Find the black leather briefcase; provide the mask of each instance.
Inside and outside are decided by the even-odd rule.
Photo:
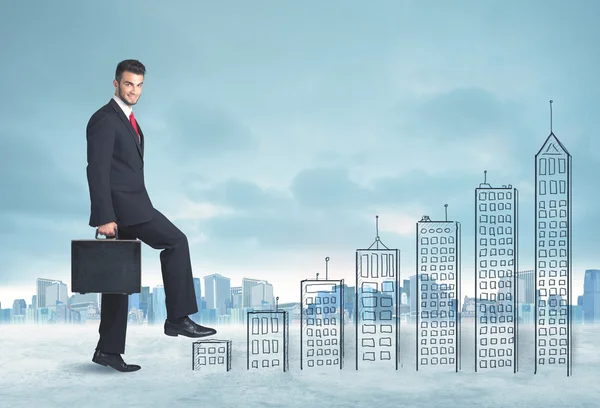
[[[98,230],[96,230],[96,237],[92,240],[72,240],[71,249],[71,284],[73,293],[82,293],[132,294],[141,292],[141,241],[137,240],[118,239],[118,231],[113,238],[98,239]]]

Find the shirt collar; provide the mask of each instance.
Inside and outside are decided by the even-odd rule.
[[[125,116],[129,119],[130,116],[132,112],[132,108],[131,108],[123,102],[120,98],[115,95],[114,94],[112,98],[113,98],[121,108],[125,114]]]

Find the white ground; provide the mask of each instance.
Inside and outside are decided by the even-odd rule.
[[[161,326],[129,326],[125,362],[141,364],[142,370],[132,373],[121,373],[92,363],[91,359],[97,339],[97,321],[83,326],[43,325],[0,325],[0,407],[202,407],[346,407],[457,407],[467,404],[478,407],[555,407],[600,408],[600,327],[574,326],[573,376],[567,377],[565,371],[546,371],[533,375],[533,327],[520,327],[520,370],[516,375],[507,370],[474,373],[472,327],[463,325],[462,370],[458,373],[451,371],[439,372],[415,371],[414,358],[415,353],[414,332],[410,326],[402,326],[402,366],[399,370],[355,369],[353,325],[347,326],[344,370],[299,370],[299,331],[297,326],[290,326],[289,371],[247,371],[246,366],[246,329],[242,327],[217,327],[219,333],[213,338],[233,340],[232,370],[228,372],[208,373],[191,370],[192,339],[166,337]]]

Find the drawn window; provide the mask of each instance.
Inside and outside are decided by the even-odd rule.
[[[556,159],[552,158],[550,159],[549,160],[549,172],[548,170],[549,175],[554,175],[555,173],[555,160]]]
[[[541,175],[546,175],[547,173],[547,169],[546,171],[547,165],[547,159],[541,158],[539,164],[540,164],[539,173]]]

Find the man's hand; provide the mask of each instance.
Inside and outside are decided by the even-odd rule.
[[[110,223],[102,225],[98,227],[98,233],[103,235],[106,237],[111,236],[115,236],[115,233],[117,228],[117,224],[114,222],[110,222]]]

